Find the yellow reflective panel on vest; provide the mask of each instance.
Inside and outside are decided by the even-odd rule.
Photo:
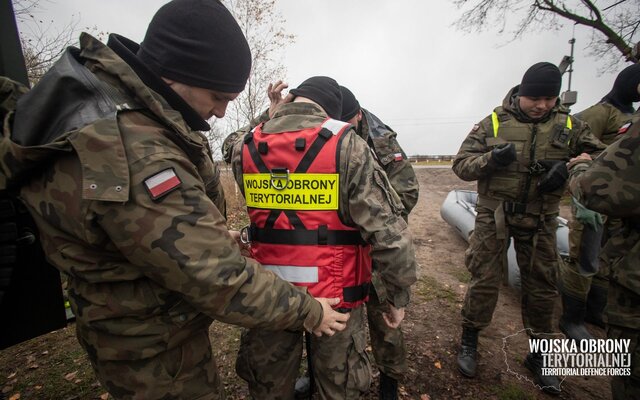
[[[491,118],[492,116],[492,121],[494,137],[497,137],[498,135],[499,121],[498,116],[496,112],[493,112]]]
[[[288,177],[274,177],[267,173],[259,173],[255,174],[243,174],[243,183],[247,207],[267,209],[298,210],[338,210],[339,174],[289,173]]]

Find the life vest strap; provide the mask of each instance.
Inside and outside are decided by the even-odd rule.
[[[349,245],[364,246],[367,244],[362,238],[359,231],[331,230],[327,229],[326,226],[322,226],[317,230],[295,229],[291,230],[285,229],[262,228],[252,225],[248,230],[250,242],[256,242],[272,244],[297,245]]]
[[[343,288],[343,297],[345,302],[354,302],[365,299],[369,293],[369,289],[371,284],[370,282],[366,282],[357,286],[347,287]]]

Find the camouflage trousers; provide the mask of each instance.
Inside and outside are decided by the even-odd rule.
[[[387,375],[397,380],[401,381],[408,368],[406,360],[406,351],[403,334],[401,326],[395,329],[389,328],[383,318],[383,313],[388,311],[388,307],[384,290],[384,286],[380,284],[378,274],[374,271],[372,279],[373,284],[369,294],[369,299],[366,304],[368,323],[371,340],[372,351],[377,365],[380,370]]]
[[[614,376],[611,381],[612,396],[613,400],[640,399],[640,330],[632,330],[610,325],[607,331],[608,339],[630,339],[630,345],[629,349],[631,356],[631,376]]]
[[[635,331],[640,333],[640,227],[636,229],[629,229],[620,234],[613,237],[608,241],[605,247],[609,253],[614,256],[612,259],[609,290],[606,309],[607,318],[609,324]]]
[[[613,400],[640,399],[640,224],[634,227],[627,225],[622,227],[618,234],[611,237],[605,245],[606,252],[611,255],[611,270],[606,312],[609,325],[607,335],[611,339],[630,339],[631,365],[631,376],[623,377],[613,377],[611,383]]]
[[[187,399],[210,400],[224,399],[224,389],[217,371],[216,363],[212,356],[212,352],[207,330],[203,330],[178,346],[148,359],[134,360],[94,360],[89,350],[89,357],[97,377],[103,387],[116,399],[148,400],[155,399]]]
[[[271,331],[260,329],[251,329],[243,331],[236,363],[236,371],[241,378],[248,382],[250,393],[254,399],[294,399],[294,387],[301,361],[303,336],[301,331]],[[321,399],[358,399],[362,393],[368,391],[371,381],[371,365],[365,350],[366,342],[364,323],[364,306],[352,310],[346,329],[331,336],[311,337],[311,356],[314,378]]]
[[[499,289],[507,260],[508,238],[513,236],[521,280],[521,309],[524,326],[532,337],[545,337],[545,333],[553,334],[553,311],[558,294],[556,284],[559,261],[556,242],[556,232],[557,226],[556,215],[546,215],[541,222],[539,216],[527,215],[506,215],[507,240],[498,239],[494,211],[483,207],[478,207],[474,231],[470,238],[469,246],[465,254],[465,263],[472,276],[464,301],[462,313],[464,327],[482,329],[489,325],[498,299]]]

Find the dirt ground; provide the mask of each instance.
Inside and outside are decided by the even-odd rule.
[[[491,326],[480,333],[479,372],[475,379],[464,378],[457,372],[455,359],[461,331],[461,304],[470,276],[464,266],[464,252],[467,244],[440,217],[440,207],[449,191],[455,188],[474,189],[474,184],[459,181],[449,168],[423,169],[416,170],[420,182],[421,192],[418,204],[410,216],[410,226],[414,234],[419,277],[403,326],[408,350],[409,372],[400,390],[402,399],[494,399],[507,400],[552,398],[537,389],[522,362],[527,352],[527,337],[522,331],[518,292],[503,286]],[[87,359],[75,338],[75,330],[72,324],[66,328],[15,346],[0,352],[0,389],[6,399],[105,399],[110,398],[94,377]],[[249,398],[246,386],[234,373],[234,364],[240,329],[216,322],[212,327],[210,333],[220,373],[224,381],[228,398],[232,400]],[[561,399],[610,399],[609,378],[570,377],[563,381]],[[229,181],[227,194],[231,201],[229,213],[232,225],[238,227],[247,216],[243,216],[241,203],[233,200],[235,191]],[[377,399],[377,376],[370,391],[363,399]],[[604,337],[604,331],[590,327],[597,337]]]

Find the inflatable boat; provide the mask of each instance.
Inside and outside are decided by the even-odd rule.
[[[463,190],[453,190],[447,196],[440,210],[441,217],[456,230],[461,237],[468,242],[474,228],[477,213],[475,209],[478,197],[477,193],[473,191]],[[513,239],[510,239],[510,243],[508,251],[508,281],[510,287],[520,290],[520,274],[516,258]],[[569,247],[568,238],[569,230],[566,219],[558,217],[557,242],[558,251],[561,256],[568,256],[569,252]]]

